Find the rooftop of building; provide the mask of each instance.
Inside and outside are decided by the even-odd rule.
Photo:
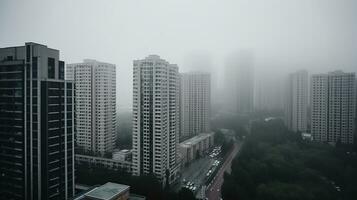
[[[84,59],[83,62],[75,63],[70,63],[66,65],[73,65],[71,66],[75,65],[73,66],[78,65],[80,66],[85,65],[96,65],[94,66],[101,65],[107,65],[114,66],[116,65],[111,63],[99,61],[94,59]]]
[[[130,200],[146,200],[146,197],[144,196],[134,194],[130,194],[129,199]]]
[[[228,129],[220,129],[221,132],[226,135],[235,135],[235,134],[234,130]]]
[[[129,190],[131,186],[125,185],[109,182],[105,184],[96,188],[85,194],[86,197],[98,199],[103,200],[110,200],[119,195]]]
[[[39,43],[31,42],[26,42],[25,45],[18,45],[14,46],[2,47],[0,49],[15,48],[25,47],[27,45],[37,45],[42,46],[48,48],[47,46]]]
[[[213,132],[208,132],[210,133],[201,133],[195,136],[180,143],[180,145],[186,146],[190,146],[191,145],[196,144],[206,138],[214,134]]]
[[[98,156],[94,156],[81,154],[76,154],[76,159],[81,160],[85,159],[88,160],[94,161],[94,160],[98,161],[102,161],[111,162],[120,163],[124,164],[131,165],[131,162],[129,161],[122,160],[118,160],[111,158],[107,158]]]
[[[206,71],[190,71],[188,72],[183,72],[180,74],[185,75],[206,75],[204,76],[210,75],[210,72]]]
[[[345,72],[341,70],[337,70],[333,71],[327,73],[330,75],[353,75],[356,73],[352,72]]]
[[[165,62],[163,63],[169,64],[169,62],[163,59],[158,55],[155,55],[154,54],[146,56],[144,59],[138,59],[134,60],[134,64],[136,62],[143,62],[156,61]]]
[[[160,56],[159,55],[151,54],[153,55],[149,55],[145,58],[148,59],[160,59]]]
[[[127,153],[131,151],[130,149],[121,149],[123,150],[119,150],[118,152],[123,153]]]
[[[13,50],[23,49],[28,45],[38,47],[47,49],[49,51],[53,51],[57,53],[58,52],[59,54],[59,50],[58,49],[50,48],[46,45],[38,43],[32,42],[26,42],[25,45],[18,46],[20,45],[15,46],[1,47],[0,46],[0,50],[10,50],[15,49]]]
[[[158,55],[157,55],[151,54],[153,55],[149,55],[143,59],[137,59],[133,61],[134,65],[150,66],[156,66],[157,64],[161,65],[163,64],[172,67],[178,68],[177,64],[172,64],[170,63],[166,60],[162,58]]]

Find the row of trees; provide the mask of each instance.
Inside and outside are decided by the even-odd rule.
[[[247,200],[261,199],[268,200],[313,200],[322,199],[326,200],[333,199],[357,199],[357,157],[355,153],[349,152],[342,148],[336,148],[326,144],[320,144],[302,141],[299,134],[288,131],[280,120],[273,120],[268,122],[258,122],[253,124],[251,133],[248,137],[238,157],[233,160],[232,165],[232,173],[224,175],[224,183],[222,187],[222,193],[223,199],[228,200],[234,199]]]
[[[218,117],[217,117],[211,122],[212,130],[217,133],[221,132],[218,130],[221,129],[229,129],[234,131],[236,135],[236,137],[240,138],[247,135],[246,127],[245,127],[247,123],[248,124],[250,117],[248,116],[239,116],[235,115],[231,114],[233,115],[222,115]]]

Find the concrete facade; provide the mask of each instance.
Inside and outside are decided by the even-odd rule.
[[[119,151],[114,151],[112,155],[112,157],[114,160],[125,161],[131,161],[132,159],[132,150],[124,149]]]
[[[308,115],[308,72],[304,70],[295,72],[289,75],[287,83],[285,110],[285,123],[287,127],[291,130],[295,132],[303,132],[307,131]]]
[[[334,143],[339,142],[346,144],[350,144],[354,143],[354,138],[356,111],[356,80],[355,73],[345,73],[341,71],[337,71],[326,74],[317,74],[312,76],[311,81],[311,132],[313,139],[317,141]]]
[[[82,63],[68,64],[66,68],[66,79],[74,81],[76,89],[75,91],[76,99],[76,139],[78,147],[85,151],[94,152],[103,155],[107,152],[112,152],[115,147],[116,135],[116,68],[114,64],[105,63],[87,59]]]
[[[23,46],[0,48],[0,157],[0,199],[69,199],[74,196],[75,173],[74,166],[74,94],[73,82],[64,80],[64,62],[59,59],[59,50],[49,48],[45,45],[29,42]]]
[[[192,72],[188,73],[182,73],[180,79],[181,79],[180,90],[180,119],[180,138],[190,137],[198,134],[204,132],[209,132],[210,130],[211,89],[211,79],[209,73],[199,72]]]
[[[212,147],[213,147],[214,143],[214,134],[215,133],[212,132],[208,133],[201,133],[194,137],[182,142],[179,144],[180,152],[182,160],[182,164],[187,164],[198,157],[199,156],[198,154],[202,155],[203,153]]]
[[[179,123],[179,79],[178,66],[170,63],[162,59],[156,55],[151,55],[141,60],[134,60],[133,65],[133,157],[133,175],[141,175],[153,173],[157,177],[164,183],[168,182],[170,183],[176,180],[178,171],[177,154]]]
[[[133,172],[132,171],[132,163],[133,162],[129,161],[107,158],[95,156],[91,156],[87,155],[76,154],[75,161],[76,159],[76,163],[81,164],[85,164],[97,166],[101,166],[109,169],[116,170],[123,170],[129,173]]]

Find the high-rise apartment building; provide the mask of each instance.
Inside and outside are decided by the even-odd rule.
[[[226,61],[225,84],[225,106],[224,104],[226,110],[232,112],[244,113],[248,113],[253,111],[254,101],[254,66],[253,61],[254,61],[252,53],[248,51],[243,51],[231,57]]]
[[[177,157],[178,135],[179,125],[179,79],[178,66],[167,62],[156,55],[151,55],[141,60],[134,60],[133,65],[133,157],[133,174],[138,175],[153,174],[159,178],[164,184],[173,182],[177,177],[178,168]]]
[[[354,136],[356,112],[356,81],[354,73],[345,73],[341,71],[336,71],[325,74],[317,74],[312,76],[311,81],[311,132],[314,140],[324,142],[329,142],[333,143],[340,142],[346,144],[352,144],[354,141]]]
[[[269,71],[260,72],[257,76],[255,80],[254,97],[254,111],[284,111],[284,84],[280,84],[284,81],[282,75],[277,73]]]
[[[180,88],[180,106],[180,137],[183,138],[191,137],[200,133],[205,133],[209,132],[210,128],[211,91],[211,81],[209,73],[199,72],[191,72],[189,73],[182,73],[180,77],[181,81]]]
[[[26,43],[25,46],[20,46],[4,48],[0,48],[0,199],[21,199],[34,200],[69,199],[74,196],[75,183],[74,176],[74,105],[74,91],[72,82],[64,80],[64,62],[59,60],[59,51],[40,44]]]
[[[112,152],[115,147],[116,137],[116,66],[112,64],[100,62],[93,60],[86,59],[83,63],[68,64],[66,68],[66,80],[72,80],[75,84],[75,96],[76,124],[76,138],[77,146],[82,150],[96,153],[103,155],[108,152]]]
[[[287,90],[286,91],[285,117],[285,123],[287,127],[291,130],[295,132],[303,132],[307,131],[308,111],[308,72],[304,70],[295,72],[289,75],[288,80],[286,86]]]

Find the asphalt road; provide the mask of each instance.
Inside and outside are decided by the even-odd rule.
[[[221,196],[221,187],[223,183],[223,176],[225,171],[230,172],[231,163],[233,159],[237,154],[239,151],[241,147],[241,143],[235,143],[233,149],[230,153],[225,161],[222,165],[215,177],[208,188],[207,187],[206,195],[209,200],[220,200]]]
[[[184,168],[182,171],[182,176],[181,176],[179,181],[178,182],[173,188],[174,191],[178,192],[185,184],[183,184],[183,179],[185,179],[187,183],[188,181],[194,183],[196,187],[196,191],[193,193],[197,193],[201,190],[201,186],[205,184],[206,174],[212,165],[216,158],[211,158],[207,155],[205,155],[201,158],[193,161],[192,162],[189,166]]]
[[[207,156],[205,156],[205,157],[193,162],[188,168],[187,167],[183,173],[182,178],[186,179],[186,181],[189,181],[194,183],[197,188],[196,191],[197,192],[201,187],[204,183],[206,176],[206,174],[209,169],[212,165],[214,161],[215,160]]]

